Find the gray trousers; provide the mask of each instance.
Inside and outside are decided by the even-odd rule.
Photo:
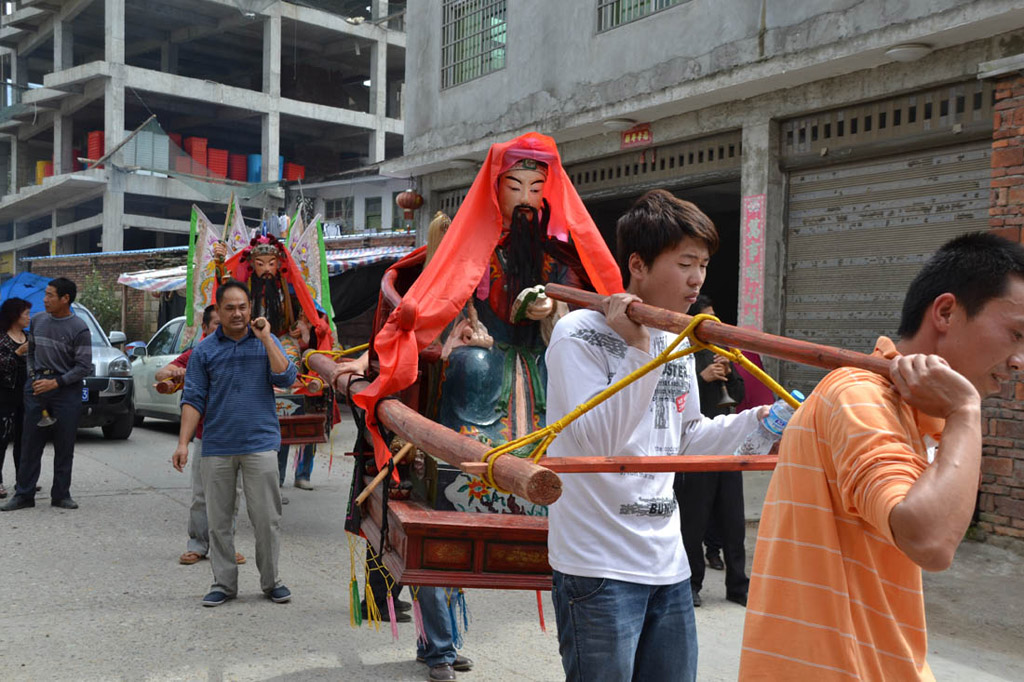
[[[240,472],[249,518],[254,529],[256,562],[260,575],[261,590],[266,594],[281,584],[278,578],[279,528],[282,507],[278,482],[277,455],[276,450],[249,454],[201,457],[201,472],[209,523],[210,557],[214,580],[210,591],[220,591],[231,597],[237,596],[238,586],[238,569],[235,559],[233,519],[237,499],[236,480]]]
[[[191,473],[192,498],[189,510],[188,533],[189,538],[186,551],[193,551],[204,557],[208,555],[209,547],[209,526],[201,473],[201,439],[195,439],[190,465]],[[242,482],[238,478],[236,486],[237,492],[233,516],[233,530],[242,493]]]

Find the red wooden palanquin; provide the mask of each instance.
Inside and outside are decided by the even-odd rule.
[[[515,589],[550,589],[550,567],[547,562],[547,518],[539,517],[434,510],[417,501],[388,500],[388,536],[382,560],[396,579],[404,584]],[[556,472],[566,475],[585,472],[658,471],[771,470],[775,465],[775,455],[747,457],[721,456],[636,457],[590,457],[567,460],[542,459],[540,465],[508,455],[497,458],[493,474],[497,483],[538,504],[551,504],[560,494],[561,483]],[[419,381],[392,400],[382,402],[378,408],[378,420],[392,431],[419,448],[472,474],[482,474],[482,457],[487,447],[423,417],[419,412],[426,403],[425,389]],[[786,339],[705,320],[697,329],[698,337],[707,342],[753,350],[768,355],[828,368],[846,365],[887,372],[887,363],[866,355]],[[373,331],[378,330],[401,302],[401,293],[418,277],[423,257],[407,262],[408,267],[389,271],[385,277]],[[634,303],[629,312],[634,321],[679,333],[689,324],[691,317]],[[361,529],[373,546],[380,548],[382,488],[376,489],[365,502]],[[549,296],[580,306],[591,306],[601,299],[598,295],[556,285],[548,285]],[[308,363],[325,378],[332,379],[328,358],[314,355]],[[438,347],[428,347],[420,356],[420,379],[427,364],[439,361]],[[367,384],[330,380],[336,390],[358,392]],[[375,367],[375,358],[371,350],[371,375]]]

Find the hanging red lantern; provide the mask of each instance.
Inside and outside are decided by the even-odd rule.
[[[423,205],[424,201],[423,197],[411,189],[401,192],[396,198],[396,204],[403,209],[404,220],[409,221],[413,220],[415,210],[419,209]]]

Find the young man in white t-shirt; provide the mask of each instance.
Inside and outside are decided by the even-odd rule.
[[[689,568],[682,541],[672,473],[564,474],[562,496],[549,510],[549,549],[560,651],[567,680],[602,681],[696,679],[697,644]],[[700,293],[710,256],[718,247],[718,234],[711,220],[694,205],[659,189],[643,195],[617,223],[619,263],[627,293],[610,297],[603,312],[577,310],[564,317],[554,329],[546,355],[548,371],[547,423],[553,423],[573,408],[653,359],[675,336],[631,322],[625,312],[634,300],[684,313]],[[765,407],[711,419],[701,416],[693,357],[687,355],[651,372],[570,424],[549,447],[549,457],[638,455],[725,454],[732,453],[755,426]]]

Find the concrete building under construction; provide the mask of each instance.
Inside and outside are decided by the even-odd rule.
[[[405,64],[404,1],[372,0],[174,0],[18,0],[0,3],[0,214],[0,273],[14,273],[22,257],[173,246],[186,243],[191,203],[197,203],[216,221],[231,192],[240,198],[247,220],[255,221],[285,205],[287,193],[278,181],[343,175],[375,176],[374,165],[402,154],[402,98]],[[325,219],[356,227],[391,225],[393,194],[407,185],[382,178],[358,203],[346,196],[318,207],[339,213]],[[156,116],[127,145],[121,143],[152,116]],[[109,155],[100,166],[89,163]]]

